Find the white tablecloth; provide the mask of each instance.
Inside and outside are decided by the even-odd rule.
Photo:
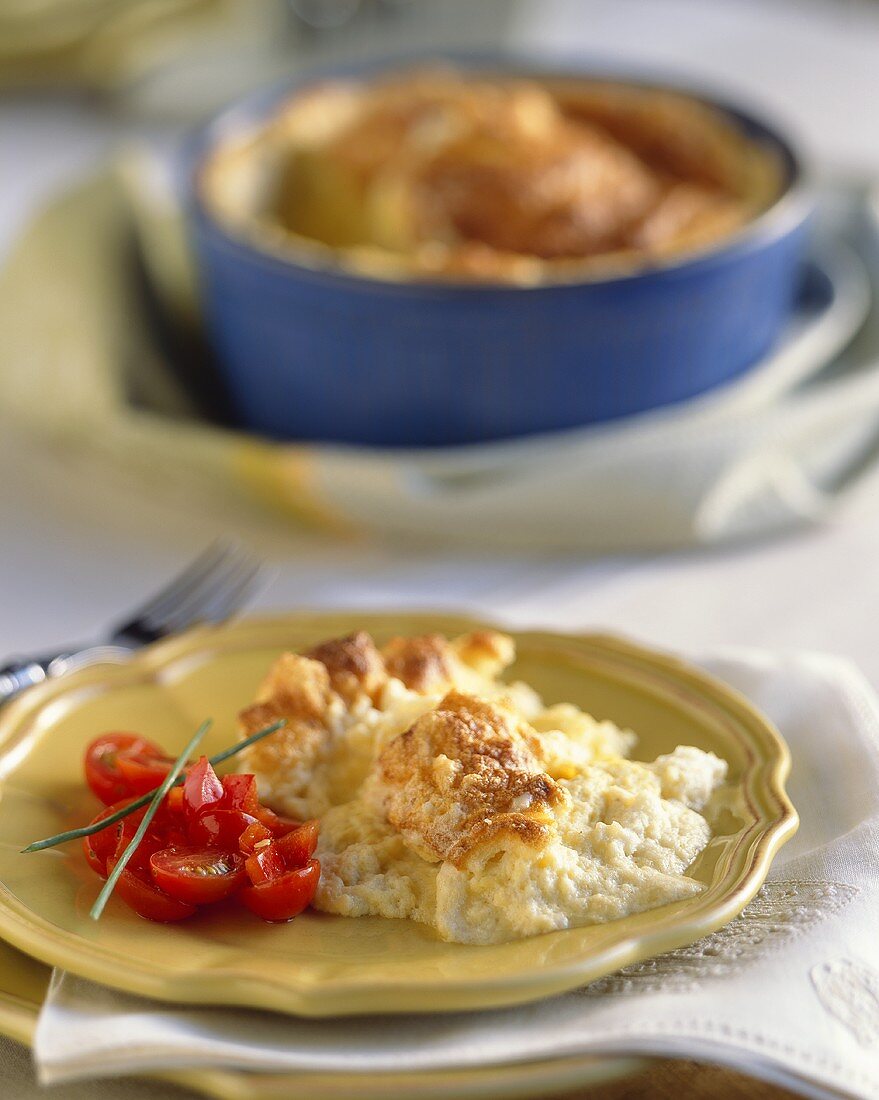
[[[849,501],[832,525],[781,541],[716,552],[594,560],[435,554],[359,544],[340,546],[241,520],[242,534],[273,564],[277,574],[257,603],[262,607],[418,605],[468,607],[516,622],[618,630],[661,645],[692,650],[727,645],[823,650],[853,658],[874,683],[879,683],[879,485],[872,484]],[[536,0],[521,15],[516,35],[519,45],[579,50],[685,69],[767,104],[794,123],[824,170],[854,176],[879,175],[879,66],[879,6],[849,0],[826,5],[810,0]],[[168,576],[213,534],[229,529],[223,515],[137,497],[108,471],[106,481],[86,483],[4,427],[0,437],[0,594],[0,654],[86,638]],[[27,215],[50,191],[99,159],[125,126],[84,103],[48,96],[6,99],[0,106],[0,251],[4,250]],[[24,1053],[5,1042],[0,1045],[0,1074],[5,1099],[30,1100],[37,1095]],[[172,1097],[166,1086],[104,1084],[99,1094],[108,1100]],[[86,1086],[53,1090],[54,1100],[79,1100],[95,1092]]]

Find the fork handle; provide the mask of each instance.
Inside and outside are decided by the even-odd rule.
[[[51,664],[51,660],[39,659],[22,659],[14,660],[0,669],[0,703],[6,702],[19,694],[27,688],[43,681],[48,677],[48,670]]]
[[[131,655],[131,649],[119,646],[91,646],[65,649],[41,656],[15,658],[0,669],[0,705],[16,697],[29,688],[46,680],[91,664],[123,661]]]

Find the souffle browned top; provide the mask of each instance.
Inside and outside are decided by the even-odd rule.
[[[587,277],[642,266],[706,247],[734,232],[772,202],[779,192],[781,172],[774,156],[744,134],[730,116],[685,95],[640,86],[570,79],[550,81],[467,75],[446,68],[403,73],[370,82],[326,82],[290,99],[261,128],[222,142],[201,173],[203,195],[220,219],[272,250],[296,248],[301,258],[386,278],[446,278],[531,283]]]

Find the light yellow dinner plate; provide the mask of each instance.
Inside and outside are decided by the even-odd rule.
[[[369,629],[380,642],[395,634],[436,630],[452,635],[482,624],[445,615],[355,613],[249,620],[223,628],[196,631],[145,650],[126,665],[90,668],[36,688],[7,708],[0,725],[0,936],[38,959],[125,991],[178,1002],[245,1005],[308,1016],[481,1009],[530,1001],[579,986],[633,962],[688,944],[717,929],[738,914],[762,884],[773,855],[796,828],[797,817],[783,789],[790,756],[779,734],[743,698],[710,677],[672,658],[608,637],[517,633],[518,657],[511,674],[533,684],[549,703],[564,700],[637,731],[639,755],[648,760],[683,743],[713,750],[728,761],[737,796],[715,836],[689,872],[706,886],[700,896],[620,920],[499,945],[477,946],[444,943],[426,926],[378,918],[342,918],[309,911],[286,926],[268,926],[232,906],[169,927],[145,922],[115,898],[98,924],[87,916],[100,884],[86,866],[78,845],[25,856],[20,851],[27,843],[91,819],[97,807],[82,780],[81,759],[86,742],[106,729],[133,729],[177,752],[206,716],[216,720],[205,746],[211,752],[235,741],[235,712],[248,701],[275,655],[357,628]]]
[[[443,1100],[447,1098],[480,1100],[524,1098],[596,1086],[643,1071],[650,1063],[644,1059],[594,1056],[491,1067],[401,1074],[325,1074],[303,1073],[261,1074],[222,1070],[177,1071],[160,1076],[220,1100],[328,1100],[384,1100],[392,1094],[396,1100]],[[31,1043],[39,1010],[49,985],[50,969],[0,941],[0,1033],[27,1045]]]

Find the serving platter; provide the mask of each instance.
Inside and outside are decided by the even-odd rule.
[[[99,887],[77,845],[24,856],[20,850],[29,842],[91,819],[95,806],[81,779],[81,751],[96,732],[130,728],[177,751],[206,716],[215,719],[204,749],[214,752],[235,740],[235,712],[250,700],[265,670],[277,653],[362,627],[378,639],[435,630],[452,635],[486,625],[445,615],[352,612],[262,619],[195,631],[143,651],[125,665],[96,666],[34,689],[6,709],[0,727],[0,936],[29,955],[117,989],[181,1003],[232,1004],[309,1016],[483,1009],[527,1002],[579,986],[641,959],[691,943],[736,917],[761,885],[775,851],[795,830],[798,818],[783,788],[790,762],[787,748],[774,728],[739,695],[705,674],[668,656],[610,637],[514,632],[519,654],[510,675],[531,682],[549,702],[568,700],[639,733],[637,756],[650,759],[683,743],[715,751],[729,762],[733,794],[714,838],[689,872],[706,887],[694,898],[621,920],[488,947],[444,943],[422,925],[371,918],[348,919],[310,912],[282,927],[262,925],[228,907],[175,926],[150,925],[113,898],[98,924],[87,915]]]

